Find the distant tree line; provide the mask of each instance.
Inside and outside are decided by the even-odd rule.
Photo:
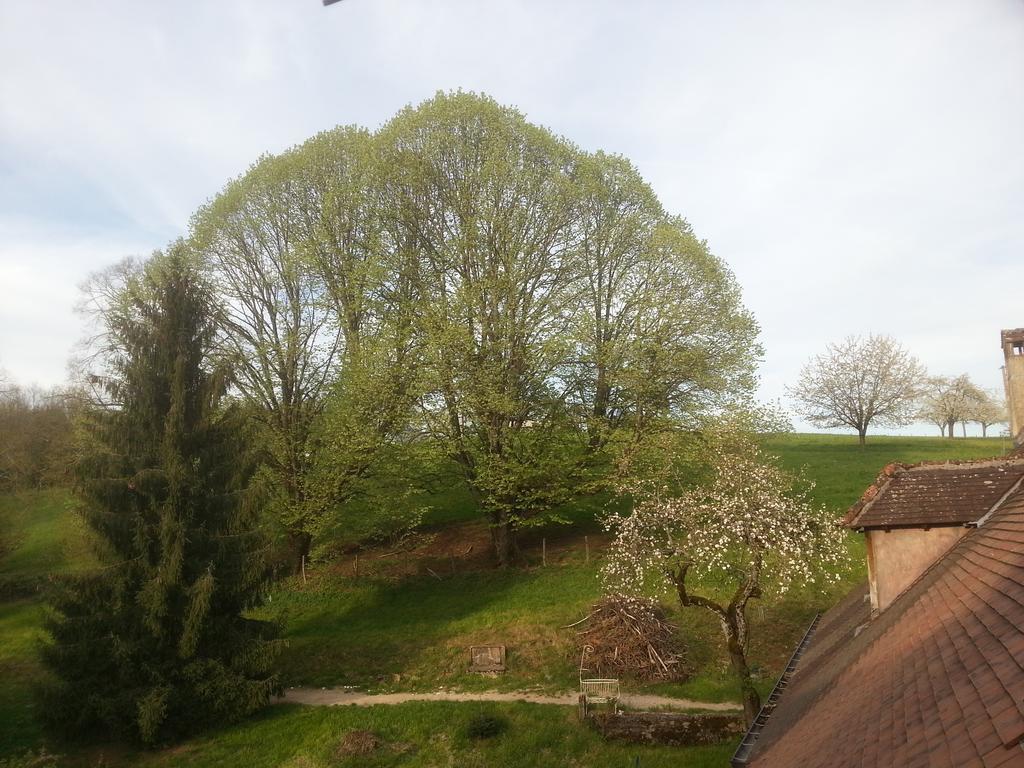
[[[870,425],[899,427],[918,420],[936,424],[943,436],[953,438],[958,423],[965,437],[968,422],[979,424],[985,437],[989,427],[1009,421],[1005,401],[999,393],[979,388],[965,373],[955,377],[930,376],[920,362],[890,336],[871,335],[865,338],[848,337],[838,344],[830,344],[824,353],[814,357],[804,365],[796,384],[788,389],[800,415],[813,425],[824,428],[850,427],[856,430],[863,446]]]
[[[35,489],[68,483],[74,458],[72,423],[76,400],[65,390],[20,386],[0,377],[0,492]]]
[[[936,425],[944,437],[953,438],[956,425],[961,425],[962,436],[966,437],[967,423],[976,423],[981,427],[983,436],[987,436],[988,429],[992,426],[1008,422],[1009,417],[1004,397],[1001,393],[984,389],[974,384],[966,373],[954,377],[936,376],[930,377],[925,381],[919,403],[918,418]]]

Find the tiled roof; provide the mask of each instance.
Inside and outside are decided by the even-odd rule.
[[[890,464],[848,513],[844,521],[850,528],[886,528],[965,524],[976,521],[988,512],[1024,479],[1024,460],[1000,459],[983,462],[955,463],[929,463],[914,465]]]
[[[917,766],[946,766],[950,768],[1024,767],[1024,608],[1024,492],[1018,491],[927,571],[885,611],[854,636],[853,628],[861,619],[862,592],[853,594],[824,616],[818,632],[771,718],[765,726],[748,764],[752,768],[898,768]],[[832,632],[824,632],[832,613]]]
[[[758,719],[767,714],[767,722],[759,727],[756,722],[733,758],[733,765],[743,766],[751,754],[765,750],[769,744],[786,732],[804,713],[830,678],[830,674],[817,674],[844,646],[870,620],[870,606],[867,581],[854,589],[835,606],[826,612],[818,622],[784,692],[775,707],[771,707],[771,698],[764,703],[771,711],[762,708]],[[744,745],[751,740],[755,740],[752,748]]]

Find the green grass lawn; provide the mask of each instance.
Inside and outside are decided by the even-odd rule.
[[[0,578],[25,578],[40,577],[89,567],[93,562],[85,537],[84,526],[71,509],[72,499],[65,489],[46,489],[46,490],[0,495]]]
[[[806,477],[817,483],[812,495],[817,501],[837,510],[844,510],[857,500],[866,488],[889,462],[913,463],[923,461],[988,458],[1005,454],[1012,448],[1012,441],[1002,438],[956,438],[868,436],[866,446],[858,446],[856,437],[818,434],[784,434],[766,438],[764,445],[767,451],[779,457],[786,468],[793,470],[804,470]]]
[[[280,584],[260,615],[281,620],[286,627],[289,646],[280,663],[287,684],[307,686],[353,685],[368,691],[433,690],[440,686],[465,690],[523,690],[563,691],[577,686],[579,642],[571,624],[584,617],[601,594],[596,559],[589,565],[576,561],[528,571],[490,571],[431,577],[413,577],[395,581],[383,578],[353,580],[329,574],[315,574],[304,587],[298,578]],[[665,604],[671,620],[680,627],[695,674],[687,681],[657,684],[628,684],[628,688],[708,701],[735,701],[736,687],[720,644],[718,620],[704,611],[681,609],[669,599]],[[848,587],[844,584],[825,592],[796,588],[781,601],[751,608],[752,657],[763,670],[762,688],[770,690],[775,674],[791,653],[793,638],[801,635],[815,612],[836,601]],[[509,671],[497,678],[483,677],[468,672],[468,647],[477,644],[506,644]]]
[[[249,768],[347,768],[455,766],[462,768],[532,768],[539,766],[630,768],[638,764],[644,768],[719,768],[725,765],[734,748],[730,745],[687,749],[607,743],[595,732],[578,724],[574,708],[524,704],[419,703],[367,708],[350,707],[308,708],[280,705],[241,725],[216,731],[172,750],[136,756],[136,765],[149,767],[178,766],[196,767],[237,765]],[[347,755],[339,746],[348,730],[371,730],[382,743],[378,749],[366,756]],[[465,733],[471,718],[482,713],[495,715],[507,722],[505,731],[491,739],[473,740]]]
[[[37,716],[32,687],[34,682],[41,678],[43,671],[37,659],[36,649],[42,633],[41,627],[43,608],[37,600],[20,600],[13,602],[0,603],[0,757],[20,753],[41,743],[43,735]]]
[[[587,607],[600,595],[594,566],[579,564],[524,571],[491,571],[411,578],[395,581],[383,578],[362,579],[354,584],[349,577],[319,575],[303,588],[300,579],[291,579],[272,594],[272,600],[261,613],[284,620],[290,645],[281,663],[288,684],[317,685],[349,684],[374,689],[432,689],[440,685],[474,688],[519,689],[530,685],[562,690],[573,686],[575,671],[572,660],[563,653],[570,633],[559,629],[585,616]],[[467,673],[469,645],[495,643],[509,645],[510,673],[498,678],[483,678]]]
[[[539,530],[526,540],[531,568],[505,571],[487,569],[414,575],[372,571],[355,581],[347,567],[325,562],[312,568],[308,584],[292,578],[275,584],[261,614],[282,620],[288,645],[280,660],[287,683],[324,686],[349,684],[372,690],[425,690],[439,687],[562,690],[576,686],[576,639],[567,625],[583,617],[600,592],[596,576],[600,555],[596,549],[589,564],[578,545],[539,568]],[[508,732],[490,742],[470,742],[463,727],[479,705],[444,703],[413,703],[391,708],[298,708],[278,705],[251,721],[216,731],[166,752],[138,754],[107,750],[103,760],[144,765],[409,765],[631,765],[638,754],[642,765],[724,765],[731,748],[695,750],[647,749],[610,745],[575,723],[571,709],[526,705],[487,705],[510,721]],[[789,468],[801,468],[817,485],[813,496],[840,515],[889,462],[985,457],[1006,451],[1001,439],[871,438],[862,450],[854,437],[787,435],[768,438],[765,446]],[[0,498],[0,578],[23,579],[88,568],[92,560],[66,491],[55,490]],[[43,609],[36,598],[0,602],[0,758],[21,753],[44,742],[30,695],[32,683],[42,674],[35,652]],[[864,575],[861,538],[850,535],[853,565],[840,584],[824,592],[797,588],[781,600],[765,600],[751,608],[751,660],[759,672],[759,688],[767,691],[815,612],[828,606]],[[647,686],[650,691],[716,701],[737,699],[714,618],[698,610],[679,610],[668,603],[669,613],[685,638],[695,675],[687,682]],[[509,648],[507,675],[484,679],[467,673],[469,644],[504,642]],[[341,733],[354,727],[376,731],[385,745],[369,758],[344,758],[334,755]],[[451,509],[443,509],[445,494],[434,491],[435,508],[427,519],[435,530],[468,518],[467,499],[453,489]],[[594,531],[597,500],[587,500],[567,510],[573,524],[562,535]],[[67,750],[83,765],[96,765],[96,751]]]

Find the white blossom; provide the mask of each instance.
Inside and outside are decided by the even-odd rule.
[[[648,490],[637,484],[627,489],[635,496],[632,512],[627,516],[610,516],[605,525],[614,538],[602,576],[608,591],[641,593],[654,582],[663,587],[674,586],[672,574],[685,565],[695,577],[710,577],[716,582],[744,583],[754,575],[758,589],[770,589],[783,594],[794,584],[837,580],[847,553],[843,531],[826,508],[812,504],[806,495],[811,486],[780,468],[752,442],[725,441],[713,449],[711,478],[707,483],[675,495],[667,485]]]

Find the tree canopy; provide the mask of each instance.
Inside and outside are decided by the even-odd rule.
[[[423,345],[423,381],[418,418],[457,462],[491,523],[498,558],[504,565],[515,559],[515,532],[579,491],[581,477],[591,469],[593,456],[621,428],[637,440],[660,419],[693,420],[725,399],[750,392],[757,355],[756,324],[743,307],[734,278],[681,219],[665,215],[654,194],[627,160],[601,153],[590,155],[488,98],[448,93],[398,115],[379,135],[385,198],[399,225],[400,241],[413,253],[417,329]]]
[[[990,390],[980,389],[980,396],[974,402],[970,411],[970,420],[981,425],[983,437],[987,436],[987,429],[992,426],[1009,422],[1009,414],[1005,397],[1001,392]]]
[[[668,214],[628,159],[600,152],[589,153],[485,96],[455,91],[403,110],[377,132],[339,126],[279,154],[265,156],[195,213],[187,246],[198,257],[223,319],[213,345],[218,358],[238,370],[232,386],[260,430],[261,465],[275,519],[291,540],[296,567],[324,528],[396,453],[412,445],[430,445],[454,463],[492,527],[496,556],[503,565],[516,560],[516,530],[545,519],[563,502],[598,485],[617,453],[663,428],[692,428],[728,403],[751,395],[760,352],[757,323],[744,307],[735,277],[681,217]]]

